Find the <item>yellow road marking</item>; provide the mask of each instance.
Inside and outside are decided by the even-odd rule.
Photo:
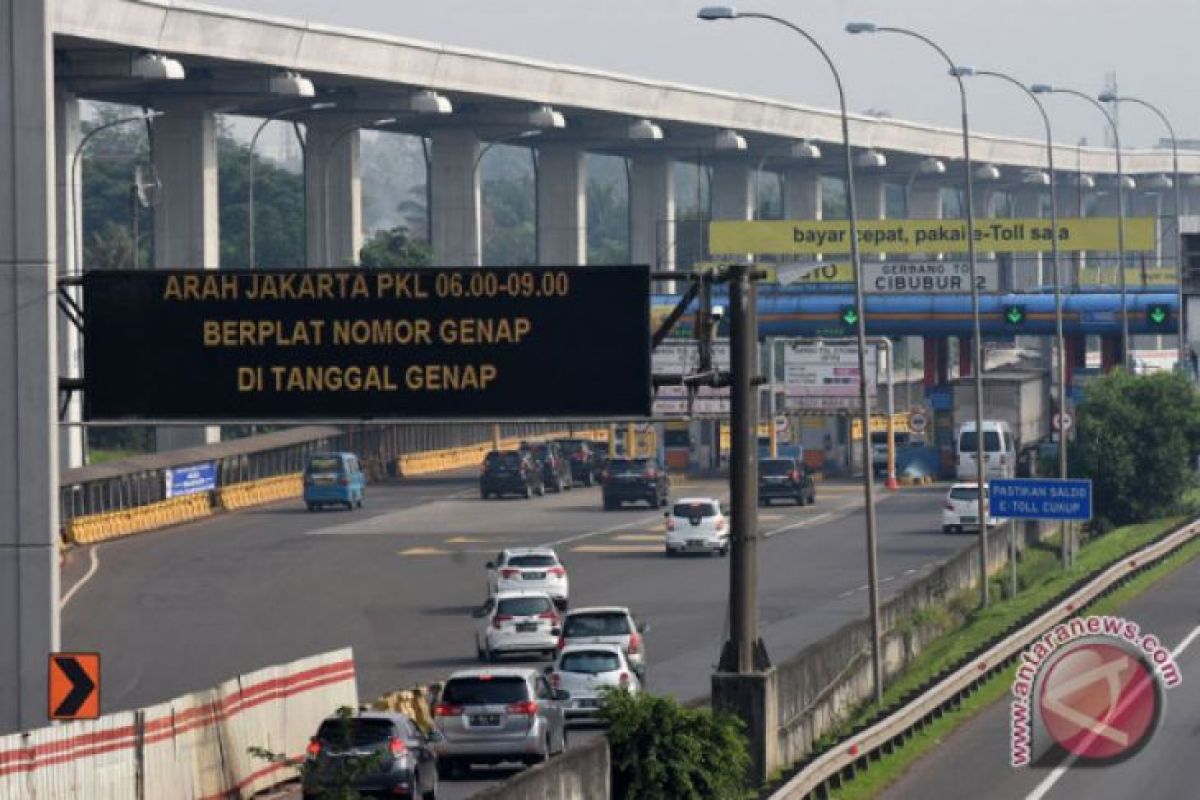
[[[482,543],[496,540],[491,540],[483,538],[459,536],[458,536],[444,540],[447,544],[465,544]]]
[[[630,533],[626,534],[622,534],[611,537],[615,540],[626,541],[662,541],[665,537],[665,533]]]
[[[664,545],[639,545],[635,544],[627,545],[582,545],[572,548],[572,552],[589,553],[649,553],[662,552]]]
[[[430,547],[415,547],[399,551],[398,555],[407,556],[425,556],[448,555],[449,551],[442,549]]]

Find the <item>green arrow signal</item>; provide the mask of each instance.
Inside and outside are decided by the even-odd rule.
[[[1011,325],[1018,325],[1024,321],[1025,317],[1025,311],[1024,307],[1016,305],[1006,306],[1004,313],[1006,321]]]
[[[853,306],[846,306],[842,312],[842,321],[847,325],[856,325],[858,321],[859,317],[857,308]]]
[[[1157,305],[1155,306],[1151,306],[1148,310],[1148,318],[1152,324],[1160,325],[1166,322],[1168,315],[1166,308]]]

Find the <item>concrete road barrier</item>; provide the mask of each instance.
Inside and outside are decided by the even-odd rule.
[[[303,473],[294,473],[234,484],[217,490],[217,505],[222,509],[228,511],[301,496],[303,492]]]
[[[161,501],[134,508],[73,518],[67,523],[65,530],[67,541],[78,544],[89,544],[123,536],[139,533],[201,518],[213,513],[209,493],[198,493]]]

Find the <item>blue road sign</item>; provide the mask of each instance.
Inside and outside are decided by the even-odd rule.
[[[166,497],[171,498],[201,492],[215,490],[217,480],[215,462],[204,463],[169,469],[165,471],[166,489]]]
[[[1068,479],[1007,479],[989,481],[989,492],[991,514],[998,518],[1087,521],[1091,519],[1092,501],[1092,484],[1090,480]]]

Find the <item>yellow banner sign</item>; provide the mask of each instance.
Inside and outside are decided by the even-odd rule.
[[[724,220],[710,222],[710,252],[714,254],[790,254],[849,253],[849,224],[846,220],[790,221],[739,221]],[[864,254],[962,253],[967,251],[966,223],[962,220],[864,220],[859,223],[859,249]],[[974,241],[981,252],[1047,252],[1052,248],[1053,233],[1048,221],[1040,218],[976,220]],[[1060,219],[1057,236],[1060,249],[1070,251],[1115,251],[1117,247],[1117,218],[1097,218]],[[1125,219],[1126,250],[1131,251],[1153,250],[1155,244],[1155,220],[1149,216]]]
[[[910,416],[906,413],[898,413],[893,415],[895,431],[899,433],[911,433]],[[887,432],[887,414],[871,416],[871,433]],[[853,439],[862,439],[862,423],[860,417],[853,417],[852,422],[852,429],[851,434]]]

